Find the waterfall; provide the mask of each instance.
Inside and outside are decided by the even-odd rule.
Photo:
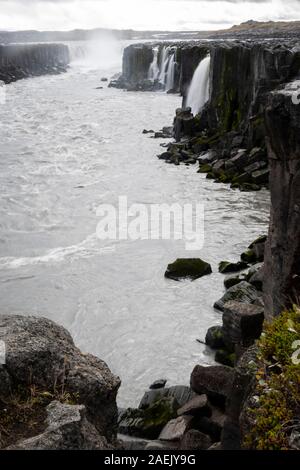
[[[166,91],[173,90],[175,81],[176,59],[176,50],[175,50],[169,46],[164,46],[161,50],[160,57],[158,60],[159,54],[159,48],[154,47],[153,52],[153,59],[150,65],[148,73],[148,79],[154,82],[154,81],[158,80],[159,84],[160,84],[162,89]]]
[[[149,68],[148,75],[148,79],[152,81],[153,81],[157,80],[159,75],[160,71],[158,63],[158,48],[154,48],[153,53],[153,60]]]
[[[158,78],[160,83],[164,85],[165,85],[166,81],[166,77],[167,69],[169,61],[169,50],[170,50],[169,46],[167,47],[164,46],[162,52],[160,64],[160,73]]]
[[[167,71],[166,81],[166,85],[165,87],[166,91],[172,90],[174,88],[175,74],[176,61],[175,58],[176,53],[173,53],[169,60]]]
[[[208,100],[209,98],[209,82],[210,60],[210,56],[206,56],[199,64],[197,68],[194,73],[189,89],[186,102],[186,106],[191,108],[194,115],[198,114]]]

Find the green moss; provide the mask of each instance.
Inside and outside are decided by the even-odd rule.
[[[267,235],[262,235],[257,238],[250,244],[248,248],[251,249],[257,244],[261,243],[265,243],[267,239]]]
[[[210,172],[212,168],[211,165],[207,164],[203,164],[201,165],[200,166],[198,172],[201,173],[206,173]]]
[[[169,264],[165,273],[165,277],[176,280],[186,278],[196,279],[209,274],[212,272],[211,265],[200,258],[179,258],[173,263]]]
[[[165,397],[156,400],[149,406],[143,409],[127,409],[124,415],[122,415],[121,421],[125,420],[127,432],[130,435],[137,435],[137,436],[149,439],[156,439],[165,425],[172,419],[176,417],[179,406],[175,398]],[[120,425],[122,428],[122,421]]]
[[[248,264],[244,262],[239,262],[235,263],[226,261],[221,261],[219,264],[219,272],[222,273],[231,273],[240,271],[247,268],[248,266]]]
[[[236,359],[235,353],[229,351],[225,349],[218,349],[215,356],[215,361],[223,365],[229,366],[230,367],[234,367],[235,361],[235,357]]]
[[[285,450],[290,448],[289,439],[294,423],[300,420],[300,366],[292,361],[295,351],[294,342],[300,340],[300,313],[299,308],[295,306],[291,311],[285,311],[271,323],[266,324],[261,338],[258,343],[258,359],[260,367],[256,374],[255,395],[257,399],[256,405],[252,405],[247,412],[253,423],[251,430],[245,437],[243,444],[245,448],[261,450]]]
[[[248,249],[248,250],[241,254],[241,260],[247,263],[255,263],[256,261],[256,257],[255,253],[252,249]]]

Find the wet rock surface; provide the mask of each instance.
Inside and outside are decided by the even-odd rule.
[[[194,280],[206,275],[211,274],[212,270],[210,264],[204,261],[199,258],[182,258],[177,260],[173,263],[169,264],[165,273],[165,277],[175,280],[179,280],[181,279],[188,278]]]

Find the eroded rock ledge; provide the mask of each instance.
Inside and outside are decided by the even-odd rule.
[[[62,327],[44,318],[5,315],[0,317],[0,340],[4,342],[6,349],[6,363],[0,366],[0,447],[9,447],[37,449],[50,448],[71,449],[108,448],[115,442],[117,430],[117,414],[116,397],[120,382],[119,378],[114,376],[104,362],[90,354],[83,354],[75,345],[69,333]]]

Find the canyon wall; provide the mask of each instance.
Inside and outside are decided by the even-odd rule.
[[[274,92],[269,95],[266,113],[266,119],[268,150],[270,170],[271,216],[268,239],[266,247],[264,284],[265,296],[265,315],[269,318],[280,313],[284,307],[288,307],[294,303],[299,304],[300,292],[300,106],[298,98],[300,91],[300,81],[290,83],[284,88]]]
[[[164,48],[171,48],[176,50],[176,72],[172,91],[182,93],[184,106],[189,88],[195,71],[201,60],[209,54],[211,58],[210,71],[210,98],[201,114],[201,121],[197,128],[197,132],[204,132],[213,140],[213,144],[224,157],[229,157],[232,149],[232,140],[237,134],[239,138],[239,146],[248,149],[265,146],[264,110],[269,92],[296,77],[300,68],[300,44],[294,40],[283,40],[280,45],[273,41],[254,42],[248,41],[208,41],[141,44],[131,45],[125,49],[123,59],[123,69],[122,76],[114,85],[132,90],[162,89],[154,84],[149,83],[148,72],[154,57],[153,48],[158,48],[158,64],[161,68],[162,57]]]
[[[0,45],[0,80],[7,84],[20,79],[39,75],[60,73],[66,71],[68,65],[70,61],[69,50],[67,46],[60,44],[49,44],[23,45]]]

